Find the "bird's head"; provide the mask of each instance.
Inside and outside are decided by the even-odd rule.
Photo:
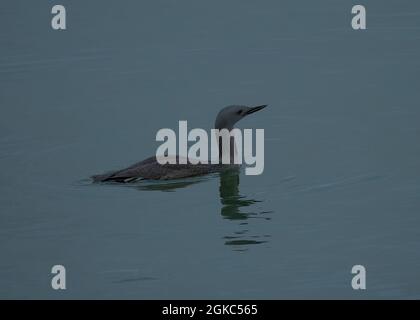
[[[215,128],[220,130],[225,129],[232,130],[235,123],[236,123],[243,118],[266,107],[268,105],[262,105],[251,107],[246,106],[242,105],[231,105],[221,109],[216,118],[215,124]]]

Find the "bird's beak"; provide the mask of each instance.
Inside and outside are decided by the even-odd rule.
[[[264,108],[268,106],[266,105],[261,105],[259,106],[251,107],[246,113],[246,115],[248,115],[263,109]]]

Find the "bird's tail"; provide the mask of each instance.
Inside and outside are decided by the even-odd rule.
[[[111,181],[113,176],[114,176],[115,172],[115,171],[111,172],[110,172],[102,174],[94,175],[90,177],[94,183],[95,182],[98,183],[98,182],[102,182]]]

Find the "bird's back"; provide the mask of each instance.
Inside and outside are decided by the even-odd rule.
[[[105,174],[92,176],[93,182],[121,182],[119,183],[132,182],[140,179],[163,180],[176,179],[190,177],[223,171],[237,166],[238,165],[207,164],[193,164],[189,163],[185,164],[179,164],[179,156],[176,156],[176,164],[161,164],[157,161],[155,156],[152,156],[127,168]]]

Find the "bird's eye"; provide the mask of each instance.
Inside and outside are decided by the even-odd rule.
[[[242,112],[242,110],[240,110],[236,112],[238,113],[236,114],[240,115]]]

